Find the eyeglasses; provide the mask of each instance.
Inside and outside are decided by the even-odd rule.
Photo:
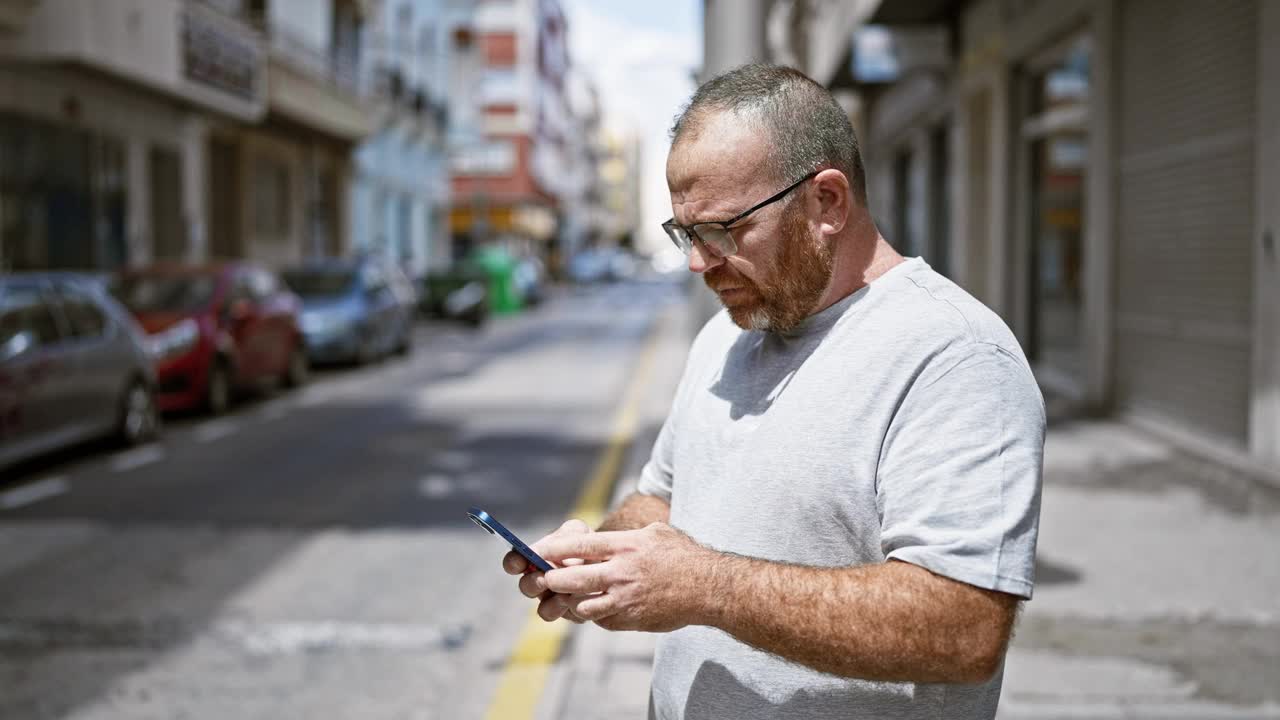
[[[701,241],[710,253],[718,257],[727,257],[736,253],[738,248],[730,232],[730,227],[758,210],[780,200],[793,190],[819,173],[816,169],[783,190],[726,221],[708,221],[686,226],[676,223],[673,218],[661,224],[664,230],[679,249],[688,256],[692,251],[694,239]]]

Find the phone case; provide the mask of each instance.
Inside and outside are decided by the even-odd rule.
[[[524,557],[537,569],[544,572],[554,568],[531,549],[512,532],[485,511],[476,507],[471,507],[467,512],[468,517],[476,524],[491,534],[496,534],[508,542],[514,550]]]

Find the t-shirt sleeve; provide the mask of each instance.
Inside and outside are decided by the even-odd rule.
[[[649,459],[642,469],[637,484],[637,491],[642,494],[656,496],[670,503],[672,495],[674,474],[674,432],[673,428],[675,412],[673,408],[661,427]]]
[[[686,399],[696,381],[693,377],[695,370],[706,360],[700,360],[707,342],[705,338],[712,330],[718,318],[714,317],[706,323],[692,343],[669,411],[660,429],[649,459],[642,469],[637,484],[637,493],[659,497],[670,504],[675,480],[675,457],[681,411],[686,404]]]
[[[884,439],[877,476],[877,501],[880,515],[882,548],[887,558],[908,562],[970,585],[1031,598],[1034,581],[1034,559],[1039,516],[1045,428],[1044,403],[1034,379],[1023,360],[994,345],[977,345],[957,357],[935,359],[917,378],[899,407]]]

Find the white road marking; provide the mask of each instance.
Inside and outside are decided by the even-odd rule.
[[[148,648],[159,639],[185,639],[191,635],[255,655],[284,655],[348,650],[365,651],[416,652],[453,649],[466,644],[472,632],[472,625],[465,623],[441,626],[412,623],[367,623],[336,621],[282,622],[238,620],[222,620],[200,627],[177,625],[170,621],[151,622],[142,619],[123,622],[87,622],[53,623],[37,620],[0,621],[0,646],[48,649],[68,644],[74,647],[127,647]]]
[[[443,469],[454,471],[460,471],[465,469],[472,464],[472,459],[470,454],[455,450],[447,450],[439,453],[432,459],[434,463]]]
[[[419,490],[422,495],[431,499],[439,499],[445,497],[453,493],[454,487],[454,483],[449,477],[438,474],[432,474],[426,476],[419,481]]]
[[[471,631],[470,626],[446,627],[418,624],[390,623],[357,623],[332,621],[256,623],[229,621],[214,625],[215,634],[240,646],[250,653],[264,655],[297,654],[328,650],[357,650],[412,651],[449,648],[465,643]]]
[[[71,487],[64,476],[53,476],[0,493],[0,509],[6,510],[25,506],[69,491]]]
[[[115,455],[110,464],[111,471],[117,473],[130,471],[149,464],[157,462],[165,458],[166,453],[163,447],[157,444],[143,446]]]
[[[235,422],[228,420],[214,420],[202,424],[194,430],[193,435],[196,440],[201,443],[209,443],[234,434],[239,431],[239,427]]]
[[[308,388],[296,399],[295,404],[299,407],[314,407],[326,401],[328,397],[316,388]]]
[[[258,411],[257,415],[260,419],[269,421],[279,419],[287,415],[290,410],[290,404],[281,400],[276,400],[265,405]]]

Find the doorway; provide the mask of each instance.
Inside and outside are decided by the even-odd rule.
[[[1022,199],[1026,250],[1020,272],[1025,272],[1026,328],[1027,353],[1042,378],[1052,383],[1080,388],[1084,380],[1083,286],[1085,197],[1087,180],[1091,37],[1083,33],[1029,63],[1021,76],[1023,117],[1020,126],[1020,149],[1027,180]]]

